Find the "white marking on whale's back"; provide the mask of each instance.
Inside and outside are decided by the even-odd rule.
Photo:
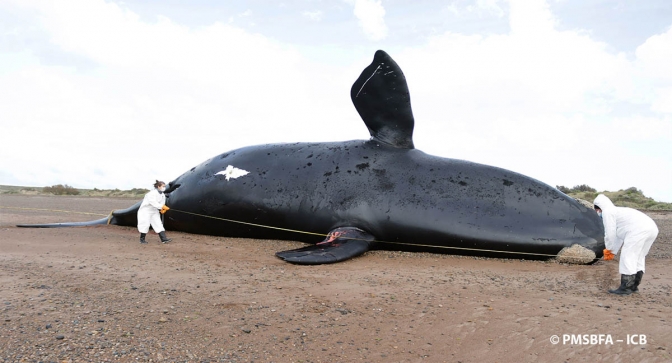
[[[231,179],[235,179],[242,176],[249,174],[249,172],[245,170],[234,167],[232,165],[228,165],[226,169],[215,174],[216,175],[223,175],[225,176],[227,181]]]

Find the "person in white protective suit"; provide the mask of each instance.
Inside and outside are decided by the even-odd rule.
[[[602,194],[596,197],[594,204],[595,209],[602,219],[605,231],[605,241],[604,260],[612,260],[621,248],[621,254],[619,264],[619,271],[621,275],[621,283],[620,288],[608,291],[612,294],[627,295],[637,291],[645,270],[645,258],[658,234],[657,224],[645,214],[635,209],[624,207],[616,207],[609,198]]]
[[[159,214],[163,214],[170,209],[165,204],[166,198],[163,193],[165,190],[165,183],[157,180],[154,186],[155,189],[146,194],[137,212],[138,228],[140,235],[140,243],[145,244],[146,242],[145,237],[149,230],[150,224],[155,232],[159,234],[162,243],[167,243],[172,240],[165,236],[165,231]]]

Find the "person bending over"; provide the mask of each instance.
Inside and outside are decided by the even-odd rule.
[[[621,284],[618,289],[608,290],[611,294],[628,295],[637,291],[645,270],[645,258],[658,234],[657,224],[645,214],[635,209],[624,207],[616,207],[609,198],[600,193],[594,201],[594,208],[602,219],[605,231],[605,241],[604,260],[612,260],[621,248],[621,254],[619,264],[619,272],[621,276]]]

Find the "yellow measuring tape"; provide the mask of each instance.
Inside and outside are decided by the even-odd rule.
[[[522,255],[528,255],[550,257],[557,257],[557,255],[525,252],[504,251],[496,250],[460,247],[440,246],[420,244],[413,244],[407,243],[375,240],[371,242],[397,245],[447,249],[484,252],[500,253]],[[323,237],[329,237],[329,234],[311,232],[264,225],[211,216],[191,212],[183,211],[171,208],[169,211],[179,212],[196,216],[252,226],[295,233],[305,234]],[[103,214],[50,209],[32,208],[10,207],[0,206],[0,208],[11,209],[48,211],[61,212],[90,215],[106,216]],[[107,215],[109,224],[113,215],[114,210]],[[369,241],[364,239],[349,238],[355,240],[360,240]]]
[[[371,242],[388,244],[434,248],[449,249],[471,251],[501,253],[530,255],[550,257],[557,257],[557,255],[537,253],[506,251],[495,250],[458,247],[440,246],[420,244],[413,244],[407,243],[375,240]],[[178,210],[172,208],[168,211],[174,211],[182,213],[189,214],[201,217],[214,219],[253,226],[297,233],[326,237],[330,236],[329,234],[317,233],[283,228],[252,223],[216,217]],[[369,241],[365,239],[349,238],[355,240],[360,240]]]

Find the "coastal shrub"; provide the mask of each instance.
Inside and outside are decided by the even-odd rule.
[[[66,184],[64,185],[60,184],[56,184],[58,185],[48,186],[43,188],[43,192],[52,194],[57,195],[78,195],[80,194],[79,190],[73,187]]]
[[[572,191],[577,192],[591,192],[593,193],[597,192],[596,189],[593,188],[585,184],[581,184],[583,185],[577,185],[572,188]]]

